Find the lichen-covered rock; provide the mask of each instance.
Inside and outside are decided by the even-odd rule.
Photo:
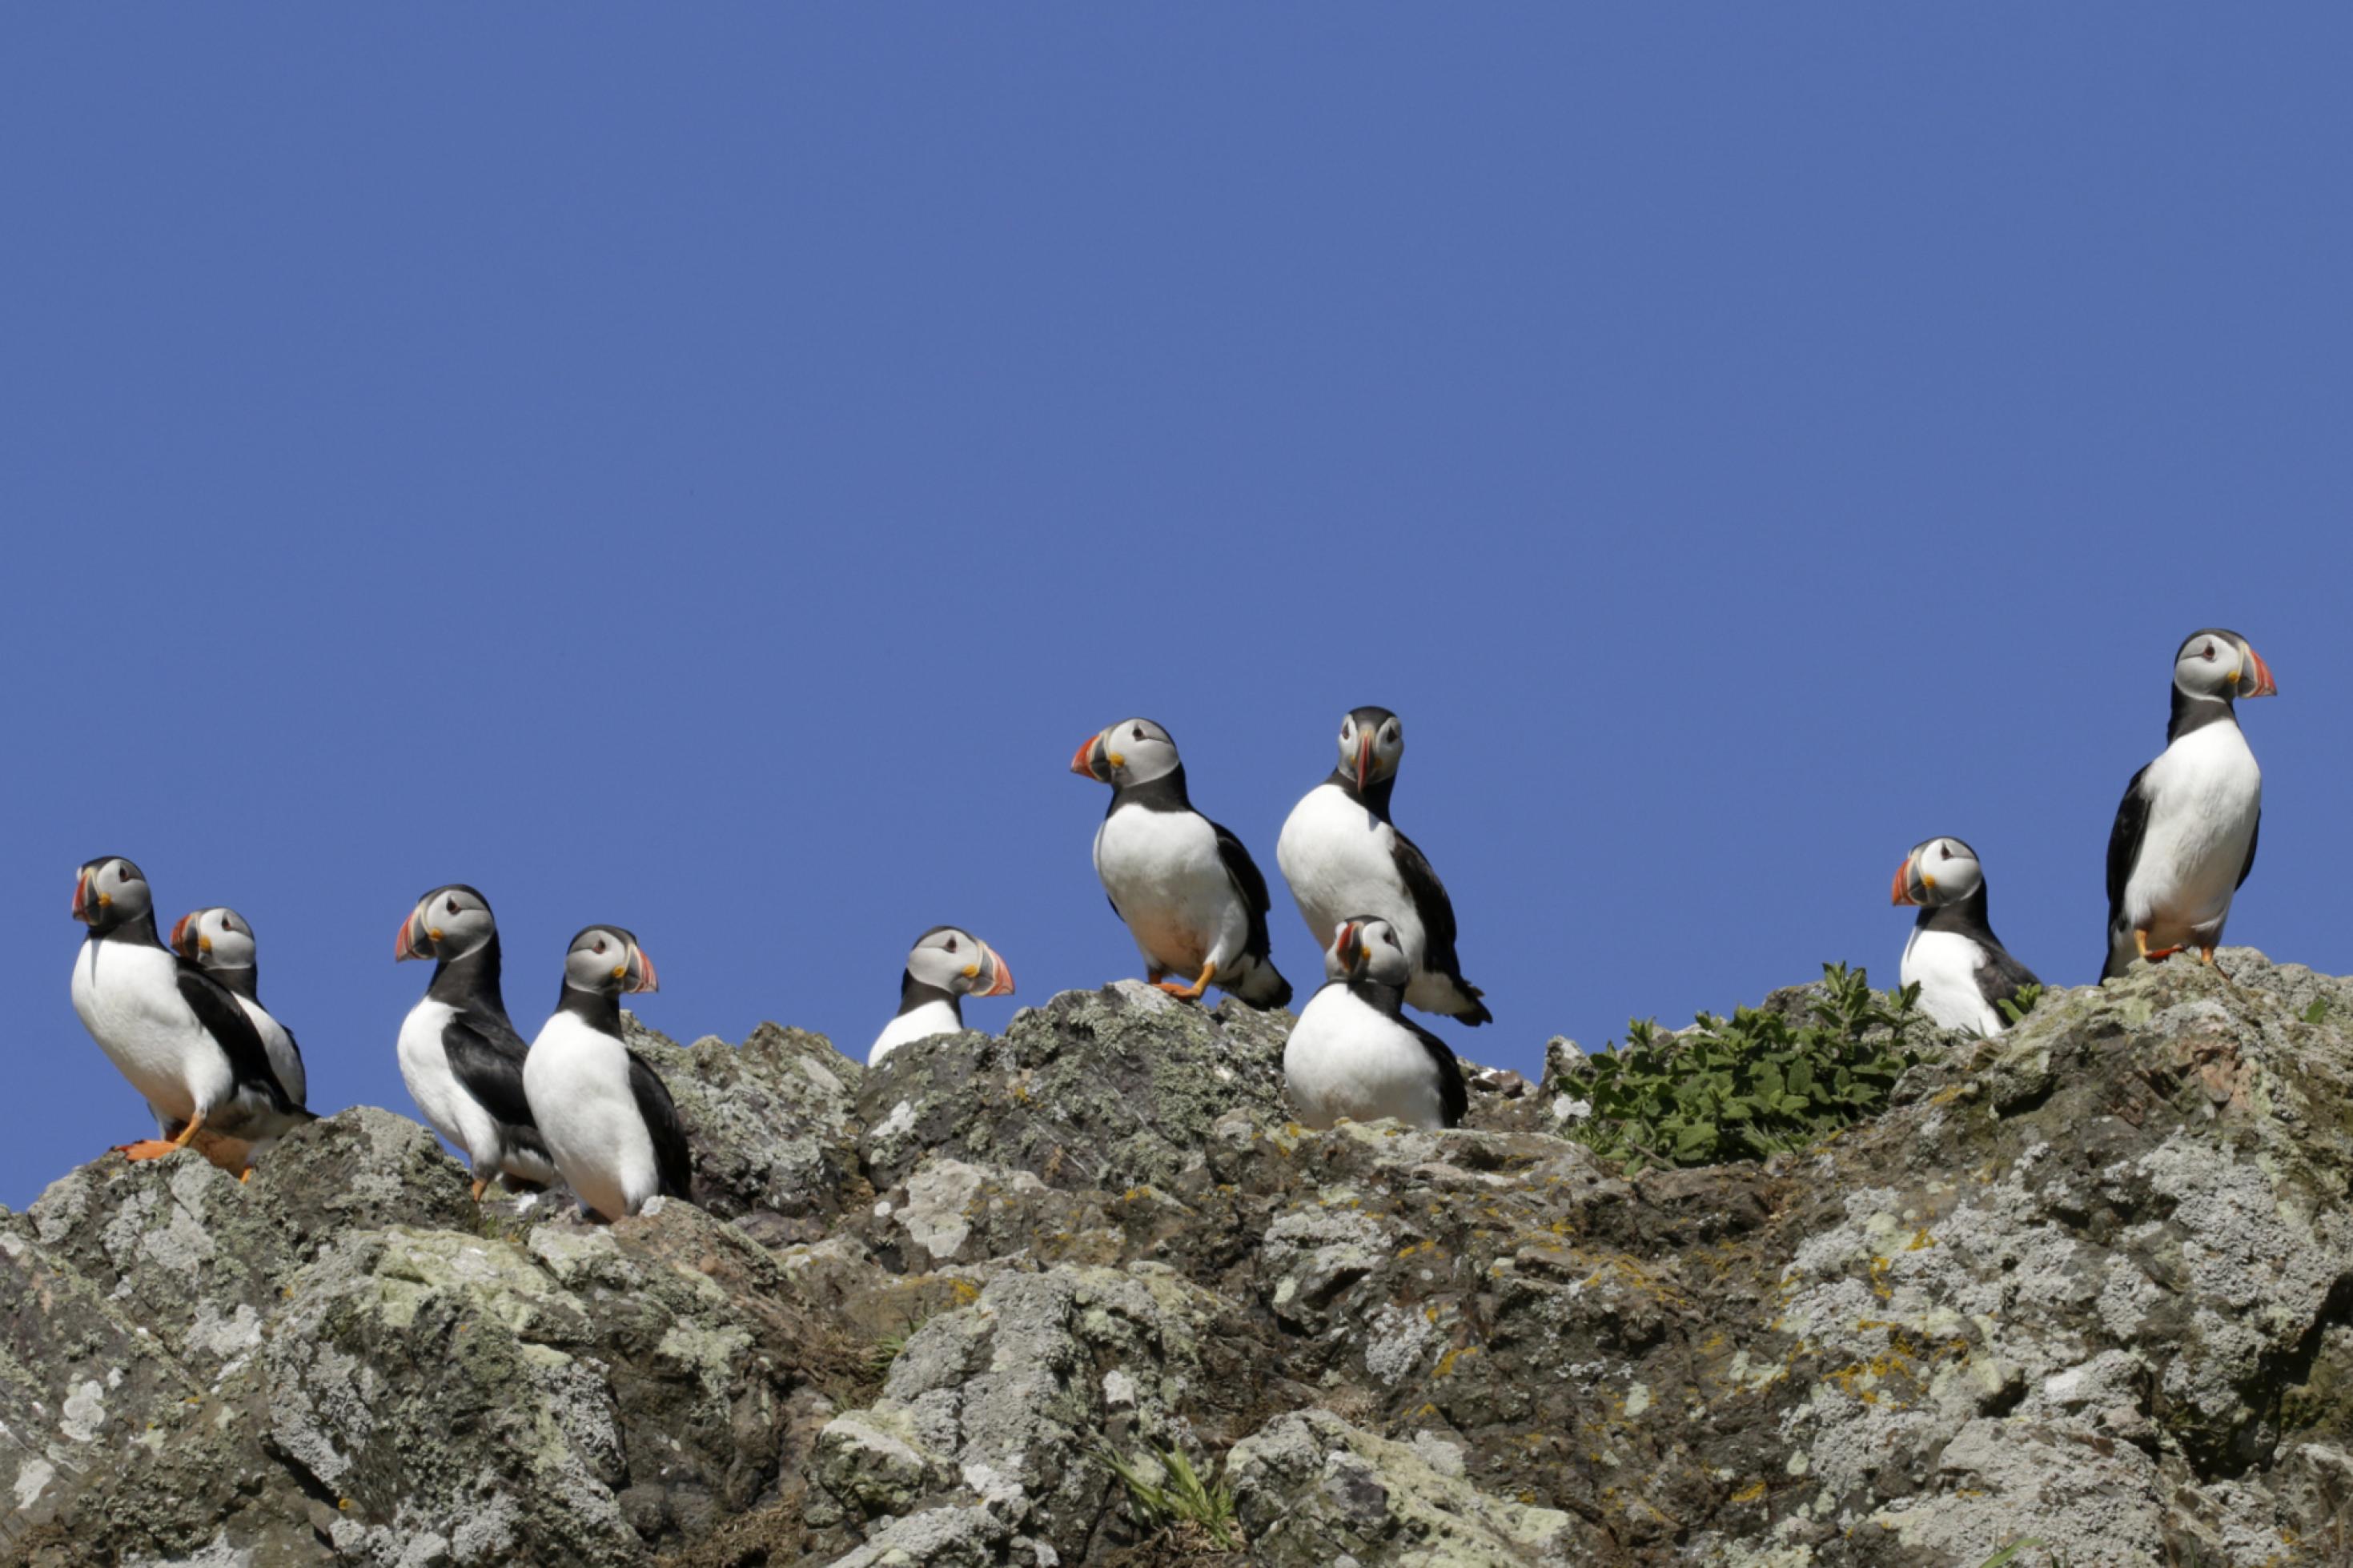
[[[298,1131],[240,1184],[194,1157],[84,1166],[0,1226],[0,1547],[33,1564],[621,1563],[693,1568],[905,1563],[1124,1568],[1200,1554],[1218,1531],[1152,1515],[1115,1475],[1113,1456],[1148,1479],[1172,1450],[1230,1489],[1245,1560],[1272,1564],[1721,1563],[1741,1568],[1968,1568],[2029,1537],[2014,1564],[2342,1563],[2353,1510],[2353,984],[2229,949],[2221,973],[2183,960],[2045,998],[2022,1026],[1912,1069],[1885,1113],[1798,1156],[1627,1178],[1556,1133],[1578,1108],[1512,1075],[1476,1070],[1467,1126],[1433,1133],[1382,1123],[1310,1132],[1289,1120],[1278,1068],[1287,1014],[1190,1007],[1134,983],[1056,997],[1008,1029],[920,1041],[868,1072],[813,1037],[765,1026],[743,1047],[637,1037],[670,1083],[695,1149],[697,1205],[670,1201],[607,1227],[559,1200],[468,1202],[464,1173],[412,1121],[362,1109]]]

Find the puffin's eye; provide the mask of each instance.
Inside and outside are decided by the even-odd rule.
[[[603,953],[607,949],[607,942],[600,938],[595,944],[594,951],[598,953]]]
[[[2201,650],[2200,656],[2204,660],[2212,661],[2216,656],[2216,650],[2214,645],[2210,641]]]
[[[1399,945],[1394,931],[1388,931],[1384,933],[1384,938],[1388,944],[1394,948]]]
[[[128,866],[119,868],[118,875],[119,879],[126,882],[131,879],[131,872]]]
[[[1146,735],[1139,725],[1134,727],[1132,731],[1133,739],[1138,742],[1144,741]]]
[[[453,915],[459,911],[459,907],[457,900],[452,897],[447,900],[447,911]]]
[[[951,937],[945,943],[945,952],[958,952],[958,946],[955,938]]]
[[[1940,858],[1947,860],[1952,859],[1952,850],[1949,845],[1941,847]]]

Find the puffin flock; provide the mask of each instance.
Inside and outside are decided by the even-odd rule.
[[[423,894],[400,924],[394,959],[434,961],[432,979],[397,1033],[402,1078],[427,1124],[467,1157],[477,1202],[492,1181],[528,1193],[562,1182],[589,1215],[610,1221],[691,1189],[691,1151],[662,1079],[624,1042],[620,996],[658,988],[656,965],[627,928],[591,924],[568,944],[557,1010],[527,1042],[502,1002],[501,940],[488,899],[454,883]],[[1326,978],[1300,1011],[1282,1057],[1286,1087],[1301,1121],[1321,1130],[1345,1119],[1451,1128],[1466,1113],[1466,1086],[1451,1048],[1404,1012],[1406,1007],[1475,1027],[1493,1016],[1461,969],[1452,903],[1428,858],[1390,818],[1404,738],[1397,714],[1364,706],[1343,718],[1336,768],[1293,808],[1277,841],[1277,865],[1324,955]],[[259,999],[254,930],[234,909],[209,906],[182,917],[162,941],[147,878],[131,859],[104,855],[79,868],[70,910],[88,929],[72,973],[72,1002],[88,1032],[153,1111],[158,1136],[119,1147],[132,1161],[192,1148],[243,1177],[270,1143],[313,1117],[297,1040]],[[2234,896],[2253,864],[2261,808],[2261,773],[2236,720],[2235,700],[2275,694],[2273,673],[2242,635],[2211,627],[2186,638],[2174,659],[2167,748],[2129,781],[2109,839],[2105,980],[2191,947],[2211,965]],[[1112,788],[1092,862],[1155,985],[1190,1003],[1214,986],[1257,1008],[1287,1006],[1293,990],[1271,959],[1269,884],[1239,837],[1192,805],[1176,742],[1160,724],[1135,717],[1103,729],[1078,746],[1070,769]],[[2000,1005],[2039,981],[1992,932],[1983,865],[1966,841],[1949,836],[1927,838],[1907,853],[1893,881],[1892,902],[1919,908],[1900,971],[1936,1024],[1991,1035],[2006,1026]],[[963,1029],[962,999],[1012,994],[1013,972],[993,947],[957,926],[934,926],[907,953],[898,1009],[870,1047],[870,1066],[909,1042]]]

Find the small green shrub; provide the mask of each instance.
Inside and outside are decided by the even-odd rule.
[[[1147,1479],[1136,1466],[1108,1448],[1103,1457],[1123,1483],[1142,1522],[1150,1527],[1192,1535],[1219,1552],[1239,1551],[1241,1545],[1230,1490],[1222,1483],[1209,1487],[1180,1450],[1153,1447],[1165,1478],[1159,1484]]]
[[[2016,1026],[2033,1011],[2045,989],[2042,984],[2031,984],[2018,988],[2011,997],[2002,999],[1997,1004],[2009,1026]]]
[[[1696,1030],[1670,1036],[1651,1021],[1630,1021],[1626,1043],[1587,1057],[1561,1079],[1558,1089],[1590,1101],[1591,1113],[1565,1131],[1630,1174],[1647,1166],[1691,1166],[1801,1149],[1883,1109],[1898,1077],[1926,1054],[1907,1044],[1906,1034],[1918,1024],[1916,984],[1890,994],[1872,991],[1865,969],[1825,964],[1823,994],[1812,999],[1810,1022],[1795,1024],[1784,1015],[1740,1007],[1730,1019],[1699,1014]]]
[[[2322,997],[2315,1000],[2301,1015],[2302,1020],[2308,1025],[2317,1026],[2323,1023],[2332,1009],[2329,998]]]

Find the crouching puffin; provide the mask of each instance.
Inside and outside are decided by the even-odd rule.
[[[1901,984],[1920,985],[1919,1005],[1939,1026],[1992,1036],[2007,1026],[1999,1004],[2013,998],[2021,987],[2040,984],[2038,978],[2008,952],[1989,925],[1987,888],[1979,858],[1968,844],[1955,837],[1942,836],[1915,846],[1896,872],[1892,886],[1892,903],[1921,908],[1902,957]]]
[[[1395,923],[1378,916],[1360,915],[1339,922],[1325,961],[1330,979],[1308,1000],[1289,1037],[1282,1059],[1286,1087],[1302,1122],[1322,1130],[1343,1118],[1364,1122],[1390,1117],[1422,1130],[1456,1127],[1467,1111],[1467,1090],[1453,1052],[1439,1038],[1402,1016],[1402,1007],[1414,966]]]
[[[170,944],[174,951],[221,983],[234,995],[261,1037],[272,1070],[289,1099],[298,1105],[307,1102],[307,1075],[295,1036],[269,1012],[259,1000],[256,938],[248,922],[233,909],[214,906],[184,915],[174,926]]]
[[[1293,989],[1272,964],[1267,919],[1271,902],[1265,879],[1237,837],[1191,807],[1183,766],[1172,739],[1160,725],[1141,718],[1122,721],[1079,744],[1071,771],[1113,785],[1113,797],[1094,841],[1093,862],[1111,902],[1138,946],[1151,982],[1182,999],[1198,1000],[1212,984],[1254,1006],[1278,1008],[1289,1003]],[[1189,978],[1175,982],[1163,977],[1172,973]]]
[[[923,933],[907,957],[898,1013],[886,1024],[870,1048],[868,1066],[879,1065],[896,1047],[920,1038],[963,1030],[960,1003],[965,995],[989,997],[1014,994],[1015,985],[1011,970],[992,948],[959,927],[937,926]]]
[[[691,1180],[689,1149],[670,1094],[654,1069],[624,1044],[618,996],[657,990],[656,969],[629,931],[617,926],[598,925],[583,929],[569,947],[559,1008],[540,1030],[524,1061],[523,1086],[536,1123],[558,1170],[586,1209],[608,1221],[637,1214],[652,1196],[688,1198]]]
[[[2174,665],[2167,748],[2131,778],[2115,820],[2107,854],[2108,943],[2101,979],[2120,977],[2136,957],[2158,960],[2194,944],[2203,963],[2211,964],[2235,894],[2254,862],[2261,812],[2261,772],[2236,720],[2235,699],[2274,696],[2276,688],[2271,669],[2239,633],[2211,627],[2193,634],[2179,647]]]
[[[132,1160],[153,1159],[187,1146],[199,1136],[238,1142],[256,1151],[314,1117],[279,1082],[259,1031],[226,986],[162,944],[155,927],[152,890],[139,867],[122,857],[104,856],[79,868],[70,913],[89,927],[70,984],[74,1005],[88,1031],[153,1110],[161,1137],[122,1147]]]
[[[1426,857],[1391,821],[1389,804],[1403,748],[1400,721],[1386,708],[1361,707],[1345,716],[1339,734],[1339,766],[1300,800],[1284,823],[1277,844],[1277,863],[1318,943],[1354,912],[1378,915],[1397,933],[1413,967],[1404,995],[1409,1005],[1474,1026],[1493,1021],[1479,989],[1464,981],[1455,949],[1457,928],[1451,900]]]
[[[428,1125],[468,1157],[477,1203],[493,1179],[533,1189],[554,1181],[556,1170],[523,1093],[523,1064],[529,1047],[511,1022],[502,1000],[501,944],[494,918],[484,896],[467,885],[447,885],[422,895],[402,924],[396,941],[395,962],[432,958],[437,963],[425,995],[407,1014],[397,1037],[397,1057],[404,1082]]]

